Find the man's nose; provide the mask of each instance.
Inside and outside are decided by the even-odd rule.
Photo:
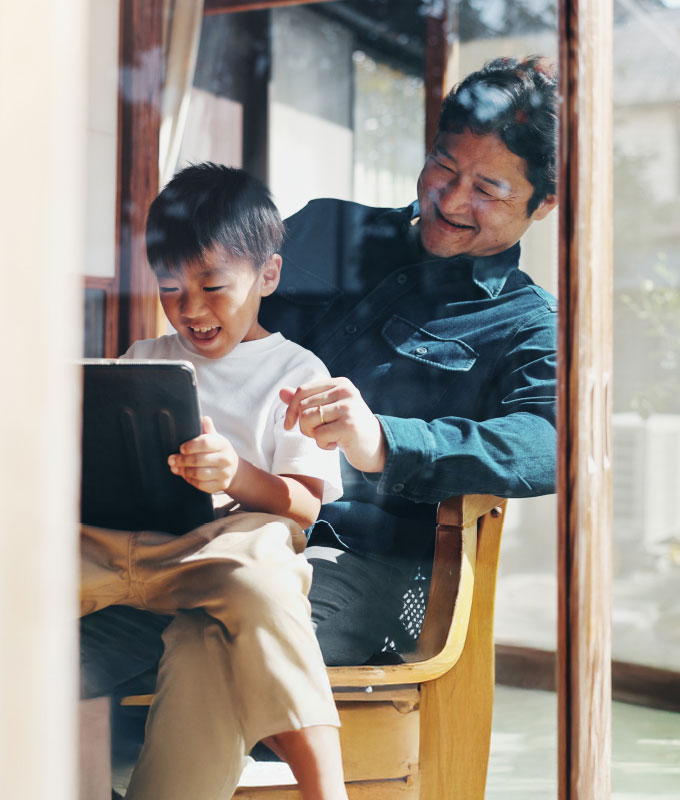
[[[468,209],[470,205],[472,189],[466,182],[457,177],[438,187],[438,204],[442,212],[446,214]]]

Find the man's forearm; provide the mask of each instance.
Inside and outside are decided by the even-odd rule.
[[[386,467],[380,476],[373,476],[379,493],[396,495],[417,502],[438,502],[452,495],[471,493],[488,493],[504,496],[522,497],[546,494],[554,491],[556,464],[556,431],[551,421],[535,414],[520,412],[480,422],[452,417],[426,422],[422,420],[379,416],[387,441]]]

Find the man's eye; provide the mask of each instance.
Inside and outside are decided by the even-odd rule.
[[[478,192],[485,196],[489,198],[494,198],[494,195],[493,195],[489,192],[485,190],[482,187],[478,186],[476,187],[475,187]]]
[[[436,157],[434,155],[432,158],[439,167],[449,172],[453,172],[453,169],[445,164]]]

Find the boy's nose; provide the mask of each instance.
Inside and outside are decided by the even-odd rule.
[[[200,295],[186,294],[182,296],[180,303],[180,310],[183,315],[187,317],[194,317],[199,315],[202,313],[204,306],[203,299]]]

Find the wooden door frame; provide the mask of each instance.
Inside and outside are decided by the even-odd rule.
[[[162,46],[163,0],[120,0],[119,113],[116,242],[118,317],[117,353],[123,353],[133,341],[157,336],[161,331],[163,316],[158,300],[156,282],[146,260],[145,233],[146,213],[159,188],[159,162],[160,104],[163,75],[163,50]]]
[[[560,124],[560,245],[558,377],[558,639],[557,658],[559,778],[559,800],[605,800],[611,795],[611,625],[612,533],[611,439],[612,305],[613,263],[612,251],[612,59],[613,17],[611,0],[560,0],[559,42],[562,110]]]

